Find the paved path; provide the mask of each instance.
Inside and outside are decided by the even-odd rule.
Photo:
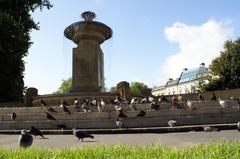
[[[168,146],[173,147],[181,147],[190,146],[203,143],[208,143],[215,140],[227,140],[229,141],[240,140],[240,133],[236,130],[226,130],[218,132],[196,132],[174,133],[169,133],[159,134],[155,133],[137,134],[94,134],[95,138],[93,139],[85,139],[85,142],[77,141],[73,135],[46,135],[47,139],[41,139],[41,137],[37,137],[33,142],[33,147],[38,147],[59,148],[73,148],[85,146],[109,145],[123,144],[127,144],[133,146],[138,145],[138,146],[142,145],[146,145],[159,144]],[[0,135],[0,147],[11,148],[15,148],[19,146],[17,144],[19,135]]]

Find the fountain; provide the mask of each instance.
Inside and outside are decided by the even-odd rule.
[[[72,87],[71,92],[100,92],[104,91],[104,62],[103,53],[99,45],[112,36],[112,32],[111,28],[101,22],[93,21],[96,15],[92,12],[88,11],[83,13],[82,12],[82,17],[86,20],[84,21],[76,22],[67,27],[64,32],[65,37],[71,40],[78,45],[76,48],[73,48],[72,83]]]
[[[28,93],[28,98],[27,102],[26,102],[28,106],[39,106],[40,99],[44,99],[48,103],[52,105],[58,105],[61,98],[63,98],[71,103],[73,102],[74,98],[81,98],[98,97],[105,98],[114,97],[120,94],[116,93],[104,92],[105,88],[104,81],[104,57],[103,52],[100,46],[104,41],[112,37],[112,29],[103,23],[93,20],[96,15],[92,11],[87,11],[81,14],[84,21],[75,22],[67,27],[64,31],[65,37],[77,44],[77,47],[73,48],[72,75],[72,82],[71,91],[67,93],[60,94],[40,95],[36,95],[37,90],[31,88],[30,91],[35,93]]]

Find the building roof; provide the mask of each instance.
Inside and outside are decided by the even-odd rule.
[[[200,67],[187,70],[184,70],[181,74],[179,82],[180,83],[191,81],[195,80],[199,78],[199,75],[207,73],[207,68],[203,66],[200,66]]]
[[[165,89],[165,85],[160,85],[162,86],[153,87],[152,90],[155,91]]]
[[[174,80],[172,79],[170,79],[166,84],[166,88],[168,86],[177,85],[179,81],[179,78],[178,78]]]

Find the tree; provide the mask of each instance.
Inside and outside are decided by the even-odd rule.
[[[205,90],[209,91],[216,90],[232,89],[240,87],[240,38],[236,39],[238,40],[232,41],[234,40],[226,41],[224,45],[224,50],[220,55],[218,58],[214,59],[209,67],[209,71],[210,75],[209,78],[209,82],[206,86]]]
[[[147,88],[149,87],[142,82],[131,82],[130,89],[132,94],[135,95],[141,95],[141,91],[145,89],[149,89]]]
[[[65,93],[70,91],[71,90],[72,82],[72,78],[71,77],[66,80],[62,80],[62,82],[60,86],[56,92],[53,93]]]
[[[23,57],[27,56],[28,50],[32,43],[30,40],[30,31],[33,29],[39,29],[38,23],[34,22],[29,12],[34,12],[38,8],[42,9],[43,7],[47,7],[48,9],[52,6],[48,0],[2,0],[0,3],[0,36],[1,34],[0,43],[0,68],[1,72],[0,77],[0,102],[19,101],[23,101],[24,83],[23,79],[24,75],[23,73],[25,69]]]

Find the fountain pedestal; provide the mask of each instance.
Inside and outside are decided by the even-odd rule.
[[[100,22],[92,21],[95,16],[94,12],[83,12],[82,17],[86,20],[78,22],[72,24],[65,29],[64,34],[67,38],[71,40],[77,44],[77,48],[73,48],[73,54],[72,77],[72,87],[71,92],[97,92],[104,91],[104,62],[103,53],[99,45],[112,36],[112,32],[111,28]]]

